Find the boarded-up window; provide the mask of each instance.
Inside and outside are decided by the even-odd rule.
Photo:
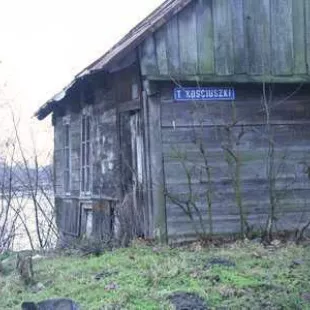
[[[75,201],[72,201],[64,202],[62,207],[61,214],[62,212],[61,221],[61,226],[64,233],[70,235],[74,236],[78,236],[79,235],[80,225],[80,206],[78,202],[78,201],[73,200]]]
[[[91,182],[90,177],[91,179],[91,138],[90,140],[91,132],[91,119],[89,115],[85,114],[82,115],[81,145],[81,190],[83,194],[89,194],[91,191]]]

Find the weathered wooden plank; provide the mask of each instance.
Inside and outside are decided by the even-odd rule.
[[[198,72],[201,74],[214,74],[214,50],[213,43],[214,45],[213,34],[212,7],[212,0],[198,0],[196,5],[197,27],[197,32],[198,54]]]
[[[217,75],[229,75],[233,74],[234,70],[233,40],[232,29],[232,19],[229,1],[225,0],[217,0],[213,2],[213,12],[214,34],[215,63],[215,70]]]
[[[270,4],[271,4],[271,33],[272,51],[271,55],[272,59],[272,70],[273,74],[278,75],[289,75],[293,73],[294,62],[293,59],[293,16],[292,18],[293,11],[293,7],[292,0],[272,0]]]
[[[235,102],[243,101],[247,101],[251,102],[256,101],[263,96],[265,88],[265,93],[266,97],[271,98],[271,103],[276,103],[279,105],[288,101],[295,100],[302,100],[308,99],[310,88],[310,84],[306,83],[302,85],[298,84],[297,85],[285,83],[269,85],[265,85],[265,86],[260,83],[254,83],[250,86],[245,84],[240,83],[234,85],[235,93],[236,97]],[[174,105],[182,103],[178,101],[174,101],[174,94],[173,89],[176,85],[171,82],[161,83],[161,101],[164,103],[168,102]],[[188,87],[197,86],[197,84],[191,80],[191,81],[179,83],[184,87]],[[210,87],[210,84],[206,83],[201,83],[200,86],[203,87]],[[223,102],[216,101],[218,106],[227,103],[227,101]],[[204,102],[202,101],[197,101],[198,105]],[[187,101],[187,105],[194,102]]]
[[[193,75],[197,73],[198,60],[197,41],[197,34],[196,13],[194,5],[190,4],[182,11],[180,13],[178,17],[179,25],[179,37],[180,59],[180,68],[182,68],[182,74],[191,74]]]
[[[61,223],[60,227],[64,234],[77,237],[79,234],[80,221],[79,220],[80,214],[80,210],[79,201],[75,199],[67,199],[62,202],[61,207],[60,214],[61,212]]]
[[[297,180],[293,181],[292,177],[288,177],[280,180],[276,183],[275,190],[282,194],[278,196],[287,197],[284,196],[285,192],[293,191],[297,193],[298,191],[305,190],[309,189],[309,185],[302,180]],[[231,178],[229,179],[224,179],[217,181],[214,180],[211,184],[213,189],[213,194],[217,196],[221,197],[221,199],[226,199],[225,197],[230,195],[233,196],[235,192]],[[249,179],[251,180],[243,179],[241,175],[240,182],[241,180],[241,191],[242,195],[250,194],[257,190],[266,190],[266,179]],[[167,192],[174,194],[184,199],[188,196],[189,192],[189,188],[188,181],[184,179],[184,183],[167,183]],[[192,192],[194,199],[198,199],[200,197],[205,197],[208,186],[204,183],[193,183],[191,187]],[[295,199],[299,198],[296,195]]]
[[[255,124],[266,124],[266,113],[262,107],[261,100],[256,98],[237,101],[234,105],[229,102],[219,104],[218,102],[200,102],[202,103],[182,102],[176,104],[172,102],[166,102],[163,104],[162,125],[166,127],[202,126],[213,125],[242,124],[246,125]],[[307,98],[302,98],[295,97],[280,104],[276,104],[282,101],[276,97],[270,105],[270,122],[274,124],[286,124],[309,123],[310,117],[310,109]]]
[[[143,100],[142,105],[143,103],[143,117],[142,115],[144,131],[143,141],[145,153],[144,169],[143,182],[143,189],[147,189],[151,188],[151,169],[150,165],[149,146],[149,131],[152,129],[149,127],[148,106],[148,99],[147,94],[145,90],[143,90],[142,95]],[[145,218],[145,236],[149,238],[154,238],[155,236],[154,231],[155,233],[155,225],[153,215],[154,214],[153,209],[154,207],[152,203],[152,196],[149,190],[145,190],[144,197],[146,203],[145,206],[145,210],[144,214]]]
[[[165,162],[165,175],[167,184],[183,184],[187,182],[187,173],[189,173],[193,184],[207,184],[208,180],[208,177],[205,164],[201,158],[201,154],[197,154],[197,160],[196,162],[184,160],[178,160]],[[302,165],[294,160],[289,159],[290,154],[288,154],[288,158],[282,158],[279,156],[275,156],[276,163],[275,165],[277,172],[277,181],[281,182],[286,181],[295,181],[298,175],[299,181],[308,182],[308,177],[305,171],[305,166]],[[240,159],[242,166],[240,172],[244,181],[251,181],[253,178],[259,180],[265,180],[267,183],[267,177],[266,173],[267,169],[266,164],[266,158],[268,155],[268,149],[266,149],[260,159],[248,159],[244,156],[240,155]],[[214,185],[218,183],[227,181],[231,177],[231,173],[229,169],[228,164],[225,160],[223,154],[220,154],[223,156],[218,159],[217,163],[208,163],[208,168],[210,172],[211,178]]]
[[[218,128],[211,126],[212,127],[196,128],[189,128],[183,127],[176,130],[173,128],[162,128],[162,137],[163,143],[170,144],[172,148],[177,146],[181,143],[196,143],[202,139],[208,148],[220,148],[222,143],[226,141],[228,134],[225,127]],[[275,147],[281,148],[284,150],[290,148],[296,150],[301,150],[308,149],[308,146],[310,138],[310,124],[296,124],[292,125],[271,125],[271,130],[273,133],[273,140],[276,142]],[[249,150],[252,148],[254,153],[255,148],[265,148],[269,140],[269,135],[266,130],[266,126],[254,126],[236,126],[232,128],[229,134],[233,139],[237,139],[240,136],[238,145],[240,150]]]
[[[205,167],[205,162],[199,146],[193,143],[181,143],[176,146],[168,144],[163,144],[163,149],[164,161],[166,166],[172,165],[170,169],[174,169],[173,164],[179,164],[182,162],[181,158],[186,158],[186,162],[202,167]],[[286,169],[287,165],[290,165],[292,169],[296,166],[296,171],[300,173],[300,175],[305,174],[303,177],[306,177],[305,170],[305,164],[309,158],[310,146],[305,146],[301,152],[299,147],[295,149],[291,148],[282,148],[280,145],[275,147],[275,152],[274,156],[275,160],[281,167],[281,171]],[[207,152],[208,165],[216,171],[223,166],[228,165],[224,162],[225,158],[225,154],[220,144],[216,147],[210,147],[208,143],[203,146]],[[239,154],[242,164],[246,166],[250,162],[258,162],[266,158],[268,149],[263,147],[258,148],[254,146],[250,149],[246,149],[246,147],[242,147]],[[174,170],[173,175],[177,173]]]
[[[232,33],[234,52],[234,74],[243,74],[247,73],[248,69],[248,56],[247,52],[245,36],[244,21],[244,11],[243,0],[230,0],[231,5],[232,23]]]
[[[310,75],[306,74],[301,74],[289,76],[279,76],[271,75],[269,71],[267,74],[262,74],[250,72],[250,68],[248,74],[219,75],[191,75],[187,74],[174,76],[174,79],[180,81],[188,81],[202,84],[205,83],[213,84],[216,83],[244,83],[242,84],[250,83],[263,84],[261,83],[281,84],[285,84],[289,83],[293,85],[299,83],[310,83]],[[153,81],[164,81],[171,80],[170,76],[151,75],[147,76],[148,80]],[[262,60],[262,57],[259,58]],[[267,69],[270,71],[270,68]]]
[[[141,101],[139,99],[135,99],[127,102],[120,103],[118,107],[119,112],[134,111],[140,110],[141,108]]]
[[[54,153],[54,184],[56,193],[54,194],[58,195],[62,195],[64,190],[64,181],[62,171],[63,171],[62,162],[63,151],[61,149],[57,150],[55,148]]]
[[[62,138],[63,138],[62,130],[63,126],[62,119],[61,117],[58,117],[56,120],[54,127],[54,150],[62,150],[63,146]]]
[[[294,51],[294,74],[303,74],[307,73],[306,58],[306,51],[305,28],[305,11],[304,0],[293,0],[293,29]]]
[[[305,24],[306,30],[305,28],[306,46],[306,55],[307,71],[309,75],[310,73],[310,3],[308,0],[304,0],[305,7]]]
[[[102,103],[97,105],[93,112],[92,119],[93,131],[91,165],[92,163],[92,178],[91,178],[93,193],[99,196],[104,197],[119,198],[118,188],[120,187],[119,169],[117,153],[117,123],[116,115],[117,113],[115,108],[107,110],[104,109],[104,103]]]
[[[149,75],[151,74],[158,75],[159,71],[158,71],[156,55],[156,51],[155,40],[153,35],[149,35],[146,39],[142,44],[140,48],[140,64],[141,74],[144,75]]]
[[[279,218],[287,213],[301,213],[304,211],[308,211],[307,204],[310,198],[310,194],[309,190],[302,190],[296,191],[289,191],[284,198],[279,198],[277,207],[275,211]],[[267,215],[270,204],[269,198],[267,190],[260,190],[251,197],[249,195],[245,196],[245,193],[242,193],[245,210],[249,216],[254,215]],[[236,206],[234,193],[227,195],[223,200],[219,199],[212,201],[212,207],[214,218],[223,219],[221,220],[228,219],[232,216],[239,216],[239,211],[237,206]],[[188,215],[184,211],[183,205],[176,204],[169,198],[167,198],[167,209],[168,225],[178,221],[183,222],[189,221]],[[207,213],[206,196],[200,198],[200,200],[194,201],[196,209],[190,209],[196,220],[199,212],[206,218]],[[302,194],[303,199],[296,199],[296,195]],[[282,192],[276,190],[275,195],[281,196]]]
[[[176,16],[170,20],[166,25],[167,29],[167,43],[166,41],[167,51],[168,63],[169,75],[173,76],[176,75],[180,74],[180,56],[179,37],[178,16]]]
[[[166,39],[167,33],[167,28],[165,27],[161,27],[155,34],[156,50],[157,60],[157,64],[159,72],[159,74],[163,75],[167,75],[168,73],[168,69],[167,50],[166,41],[168,40]]]
[[[252,197],[247,197],[243,196],[243,201],[246,212],[250,215],[268,215],[268,208],[270,204],[267,190],[264,191],[259,191]],[[301,192],[300,191],[296,193],[292,190],[289,194],[290,198],[286,198],[279,201],[280,203],[277,208],[276,213],[280,215],[279,218],[286,213],[293,213],[291,212],[302,213],[305,209],[305,201],[309,201],[310,197],[310,191],[304,190],[303,196],[306,200],[302,201],[302,200],[297,201],[294,197]],[[239,211],[235,202],[235,198],[232,194],[230,198],[222,201],[216,200],[212,200],[212,216],[224,219],[232,215],[239,216]],[[168,201],[167,206],[168,225],[180,220],[183,221],[189,220],[188,216],[185,213],[181,206]],[[195,202],[195,205],[199,211],[198,212],[194,209],[191,209],[192,213],[197,217],[197,213],[200,212],[206,220],[204,224],[207,224],[207,212],[208,208],[205,195],[203,199]],[[275,192],[276,195],[281,193]]]
[[[151,187],[150,192],[151,190],[155,225],[155,231],[154,235],[162,242],[167,242],[166,209],[164,191],[164,173],[162,149],[161,128],[161,104],[159,95],[154,95],[155,89],[151,89],[156,87],[146,81],[144,83],[144,88],[148,94],[148,103],[149,147],[149,153],[146,155],[150,157]]]
[[[271,60],[270,23],[270,0],[263,0],[259,1],[255,0],[248,0],[244,2],[244,14],[246,29],[246,39],[248,52],[249,74],[256,75],[269,75],[271,71]]]
[[[192,240],[197,239],[197,233],[196,235],[193,226],[185,217],[183,220],[176,221],[173,223],[169,223],[168,229],[168,233],[170,242],[184,240]],[[237,216],[231,216],[229,217],[225,216],[225,218],[221,217],[214,217],[214,223],[213,225],[214,233],[219,233],[223,234],[227,233],[231,235],[231,233],[240,233],[240,218]],[[309,218],[310,212],[301,212],[297,213],[287,213],[280,218],[277,222],[277,228],[279,231],[288,229],[293,230],[297,228],[301,223],[305,224],[305,218]],[[250,215],[248,218],[249,223],[255,229],[260,230],[266,223],[268,215]],[[197,221],[195,221],[195,228],[199,227]],[[207,221],[206,217],[204,221]]]

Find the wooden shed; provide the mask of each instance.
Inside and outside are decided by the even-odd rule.
[[[310,218],[310,97],[310,0],[168,0],[131,31],[107,53],[80,73],[70,85],[40,108],[36,115],[40,120],[52,113],[55,132],[54,164],[57,219],[62,236],[103,236],[113,233],[124,222],[135,227],[134,234],[169,242],[195,238],[200,234],[237,233],[263,229],[269,225],[278,230],[294,230],[306,225]]]

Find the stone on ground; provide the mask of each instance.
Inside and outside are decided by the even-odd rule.
[[[196,294],[183,292],[177,292],[179,293],[175,293],[168,297],[168,300],[174,305],[175,309],[176,310],[208,310],[207,306],[205,304],[204,300]]]

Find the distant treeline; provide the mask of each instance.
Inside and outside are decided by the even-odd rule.
[[[34,188],[38,188],[43,189],[46,191],[53,189],[52,169],[52,165],[42,166],[37,168],[27,167],[21,164],[9,165],[4,162],[0,162],[0,196],[8,192],[8,191],[24,193],[25,194],[28,192],[33,191]]]

